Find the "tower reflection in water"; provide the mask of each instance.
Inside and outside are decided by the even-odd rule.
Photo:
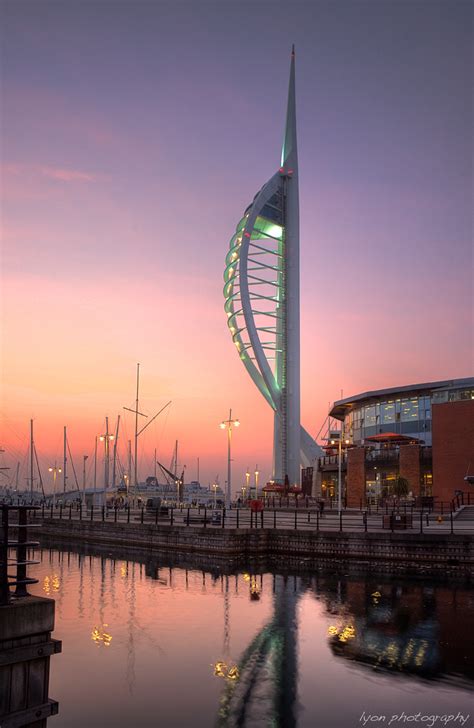
[[[302,693],[303,675],[313,674],[316,685],[327,661],[350,665],[364,675],[368,670],[446,682],[464,690],[474,681],[474,666],[468,657],[474,653],[474,591],[465,587],[387,577],[336,575],[323,570],[298,576],[266,573],[223,573],[218,569],[177,567],[153,556],[136,554],[116,560],[98,555],[53,550],[43,551],[38,590],[52,595],[56,600],[58,620],[82,621],[97,660],[89,665],[92,673],[99,664],[113,671],[108,686],[122,683],[124,690],[115,720],[122,720],[122,712],[142,710],[141,717],[149,715],[150,705],[159,700],[160,710],[175,719],[181,693],[193,694],[194,703],[202,706],[196,725],[225,727],[270,725],[275,728],[296,726],[300,718],[298,705],[304,702],[306,715],[332,698],[320,692],[315,707],[313,694]],[[73,671],[77,659],[91,659],[79,641],[75,653],[64,651]],[[144,686],[153,674],[153,693],[146,693]],[[113,701],[104,706],[104,712],[116,709]],[[67,647],[68,634],[61,634]],[[206,613],[201,618],[201,604]]]
[[[295,709],[297,665],[296,656],[296,606],[300,591],[295,580],[273,575],[273,617],[256,635],[239,660],[237,667],[237,679],[228,681],[221,697],[217,726],[259,726],[264,725],[292,727],[296,725]],[[244,575],[244,579],[249,582],[249,597],[252,601],[258,599],[263,586],[262,576],[258,587],[257,576]]]

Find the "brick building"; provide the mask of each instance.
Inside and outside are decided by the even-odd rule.
[[[474,475],[474,378],[461,379],[420,384],[368,392],[335,402],[330,413],[330,422],[342,429],[341,449],[341,464],[344,499],[348,507],[358,507],[369,502],[374,503],[391,495],[397,477],[401,476],[408,481],[412,496],[432,496],[440,501],[450,501],[457,492],[474,488],[465,481],[466,474]],[[334,439],[328,438],[324,456],[319,458],[314,469],[313,492],[318,497],[337,498],[339,451],[339,432]]]

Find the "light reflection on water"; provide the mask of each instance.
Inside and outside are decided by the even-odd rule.
[[[247,726],[350,728],[359,726],[362,713],[375,715],[414,714],[468,713],[474,676],[474,592],[464,587],[374,576],[357,577],[323,573],[288,576],[252,573],[228,574],[206,570],[167,567],[147,556],[135,556],[129,560],[43,549],[40,564],[31,570],[40,581],[31,591],[56,599],[56,637],[63,640],[63,653],[52,658],[50,695],[61,703],[59,716],[50,720],[50,727],[155,726]]]

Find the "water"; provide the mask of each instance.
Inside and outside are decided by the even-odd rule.
[[[370,715],[367,725],[461,725],[461,717],[473,713],[472,688],[474,680],[474,592],[466,587],[395,578],[324,573],[290,576],[243,573],[228,575],[215,571],[162,566],[156,557],[134,556],[128,560],[56,550],[41,550],[41,563],[30,571],[40,582],[30,591],[56,599],[56,625],[54,636],[63,641],[63,652],[51,659],[50,696],[60,701],[60,715],[50,720],[51,728],[152,727],[268,726],[320,728],[359,728]],[[472,717],[464,725],[473,728]],[[450,723],[441,720],[452,714]]]

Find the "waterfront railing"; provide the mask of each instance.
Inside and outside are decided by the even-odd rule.
[[[438,503],[436,508],[416,507],[412,504],[385,505],[379,508],[368,506],[357,509],[345,508],[339,512],[333,508],[320,508],[313,505],[304,506],[304,500],[298,507],[284,502],[273,507],[269,504],[257,513],[246,507],[235,507],[217,510],[206,507],[190,507],[182,506],[166,508],[124,507],[91,506],[87,508],[79,504],[43,506],[31,512],[30,519],[35,520],[61,520],[135,524],[162,526],[245,529],[260,529],[264,528],[350,532],[373,532],[396,531],[411,533],[474,533],[474,519],[462,518],[463,507],[471,504],[470,493],[449,503]]]

